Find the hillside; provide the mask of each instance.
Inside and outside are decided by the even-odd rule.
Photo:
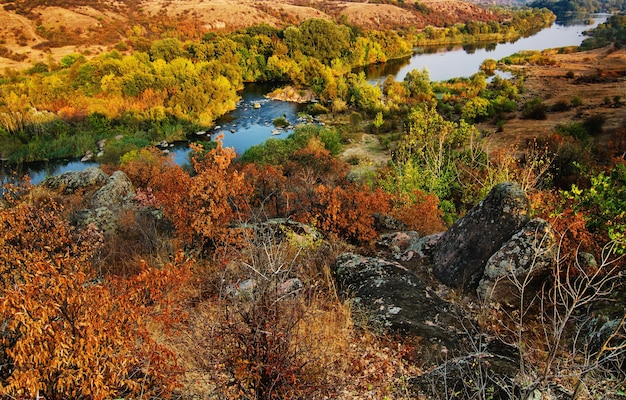
[[[49,58],[57,60],[67,54],[78,52],[88,55],[98,54],[116,47],[120,50],[141,49],[147,39],[168,36],[177,36],[183,39],[200,37],[209,32],[225,32],[260,24],[266,24],[279,27],[298,23],[308,18],[345,19],[350,24],[370,29],[407,28],[421,29],[428,25],[441,26],[472,20],[488,21],[499,18],[493,12],[464,1],[452,0],[425,0],[418,5],[392,1],[382,4],[368,2],[312,0],[255,1],[251,0],[185,0],[172,2],[167,0],[117,1],[108,0],[93,2],[77,0],[56,1],[17,0],[0,6],[0,68],[25,68],[37,62],[48,62]]]

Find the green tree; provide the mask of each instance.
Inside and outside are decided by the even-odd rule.
[[[178,39],[172,38],[168,38],[162,40],[156,41],[151,45],[149,53],[152,60],[156,60],[160,59],[164,60],[168,62],[173,60],[179,57],[184,57],[187,53],[184,48],[182,43]]]
[[[489,100],[479,97],[475,97],[468,100],[464,105],[462,109],[462,118],[469,122],[474,122],[483,120],[493,114],[493,109]]]
[[[417,69],[408,72],[404,79],[404,81],[410,93],[411,97],[420,100],[429,100],[434,97],[434,93],[432,89],[431,84],[429,72],[425,67],[421,71]]]
[[[339,58],[350,48],[350,29],[343,25],[339,25],[331,21],[324,19],[314,19],[305,20],[299,27],[299,47],[305,55],[315,57],[328,66],[332,59]]]
[[[383,117],[383,113],[382,112],[378,112],[372,122],[372,124],[376,129],[377,133],[378,132],[380,128],[384,123]]]

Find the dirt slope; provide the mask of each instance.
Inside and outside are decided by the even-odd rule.
[[[611,46],[590,51],[565,54],[553,54],[552,58],[556,61],[554,65],[527,65],[515,67],[525,72],[524,92],[522,94],[525,100],[541,98],[548,107],[561,103],[571,105],[574,98],[579,97],[583,104],[564,111],[547,113],[547,119],[543,120],[522,119],[519,112],[509,116],[511,119],[507,120],[503,132],[495,132],[496,128],[493,124],[480,124],[479,128],[491,134],[486,140],[491,149],[503,148],[512,145],[518,145],[522,148],[527,141],[547,136],[554,132],[556,125],[576,121],[581,122],[591,116],[602,116],[605,121],[603,129],[607,136],[626,124],[626,49],[614,50]],[[621,107],[614,107],[613,100],[616,95],[621,97]],[[569,70],[573,73],[574,77],[567,77]],[[607,97],[611,102],[605,103]]]

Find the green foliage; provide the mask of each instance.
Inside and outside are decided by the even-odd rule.
[[[549,9],[557,15],[562,16],[576,12],[592,12],[599,11],[600,2],[596,0],[589,1],[569,0],[552,1],[542,0],[536,0],[531,3],[532,7],[542,8],[544,7]],[[582,8],[584,2],[585,2],[591,5],[591,9]]]
[[[475,128],[462,121],[458,123],[445,120],[433,107],[416,107],[409,113],[406,124],[409,132],[399,140],[393,159],[392,168],[380,183],[388,192],[409,196],[417,190],[430,194],[435,194],[441,201],[441,206],[448,220],[454,218],[456,212],[453,200],[453,194],[458,190],[457,173],[457,163],[462,157],[461,148],[480,135]]]
[[[348,77],[348,81],[347,100],[348,104],[352,105],[367,112],[373,112],[377,111],[380,105],[380,101],[382,94],[380,88],[377,86],[373,86],[368,83],[363,72],[359,74],[350,74]]]
[[[178,39],[172,38],[165,39],[153,42],[149,52],[150,56],[153,61],[161,59],[167,62],[170,62],[177,58],[186,56],[186,52],[182,43]]]
[[[382,112],[378,112],[375,117],[372,121],[372,125],[376,128],[377,132],[378,130],[383,124],[384,123],[383,114]]]
[[[522,117],[529,119],[541,120],[547,118],[546,114],[547,108],[542,99],[538,98],[533,98],[524,104],[522,111]]]
[[[497,68],[497,61],[493,59],[485,59],[482,63],[480,67],[480,70],[485,72],[489,74],[493,74],[494,73],[496,68]]]
[[[308,56],[314,57],[326,65],[333,59],[341,57],[350,48],[350,31],[348,27],[336,24],[331,21],[324,19],[308,19],[301,24],[298,29],[299,34],[290,35],[294,31],[285,32],[288,45],[292,52],[299,51]]]
[[[589,31],[588,33],[590,37],[584,40],[580,47],[582,50],[588,50],[605,46],[612,42],[616,48],[626,45],[626,14],[613,14],[605,23],[601,24],[594,29]]]
[[[324,145],[325,149],[329,151],[331,155],[336,156],[340,153],[342,148],[341,143],[341,134],[335,129],[326,129],[321,129],[318,136],[320,140]]]
[[[583,188],[573,185],[570,191],[565,192],[566,197],[574,200],[574,210],[583,212],[589,229],[606,233],[609,239],[614,241],[618,244],[615,250],[618,254],[626,254],[626,164],[617,164],[606,172],[602,171],[597,174],[589,174],[590,188]]]
[[[260,144],[248,148],[238,159],[243,163],[251,163],[273,165],[281,165],[285,164],[291,155],[300,150],[306,147],[311,140],[319,140],[330,153],[334,156],[338,155],[341,150],[341,135],[336,129],[318,126],[310,124],[308,125],[300,126],[291,134],[284,139],[271,138]]]
[[[579,141],[583,143],[589,143],[589,133],[581,123],[577,122],[569,122],[571,123],[557,125],[556,129],[558,133],[566,136],[570,136]]]
[[[410,93],[411,97],[416,98],[420,100],[429,100],[433,98],[434,94],[431,84],[429,71],[425,68],[421,70],[415,69],[407,73],[404,79],[404,81]]]
[[[505,40],[510,40],[535,33],[553,23],[556,18],[552,12],[545,8],[524,8],[512,10],[499,10],[500,15],[506,18],[506,22],[500,24],[495,21],[469,21],[465,23],[459,23],[443,28],[436,28],[427,25],[422,33],[416,35],[414,44],[418,46],[474,43],[478,41],[491,42]]]
[[[475,122],[483,120],[488,117],[493,115],[493,109],[491,104],[489,100],[479,97],[474,97],[466,102],[462,109],[462,118],[469,122]]]
[[[289,126],[289,121],[283,116],[275,118],[272,120],[274,126],[283,128]]]

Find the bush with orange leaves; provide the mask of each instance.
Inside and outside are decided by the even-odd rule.
[[[235,231],[230,228],[232,224],[247,219],[249,197],[253,188],[244,180],[244,175],[233,167],[232,162],[236,155],[232,148],[224,148],[218,137],[215,147],[205,152],[201,144],[191,144],[192,152],[191,158],[194,175],[188,174],[170,158],[164,157],[154,150],[142,150],[124,157],[121,164],[121,168],[139,189],[140,199],[144,199],[147,205],[161,207],[166,216],[172,221],[179,236],[188,244],[197,244],[202,247],[215,247],[221,244],[231,243],[238,240]]]
[[[173,263],[159,270],[142,266],[142,272],[130,279],[96,276],[91,267],[91,258],[102,244],[103,236],[93,225],[81,232],[74,230],[63,217],[61,207],[53,201],[40,198],[34,203],[25,198],[20,202],[16,200],[0,211],[0,324],[0,392],[12,398],[31,398],[42,396],[48,399],[87,398],[99,399],[145,395],[166,397],[175,388],[178,369],[171,353],[155,342],[148,332],[147,325],[151,319],[170,320],[172,313],[178,313],[174,298],[189,275],[190,266],[180,254]]]
[[[440,202],[438,197],[433,194],[427,194],[421,191],[417,190],[413,192],[413,196],[406,196],[398,195],[395,200],[391,215],[406,225],[408,229],[415,230],[421,235],[428,235],[446,230],[446,226],[443,219],[443,212],[440,207]]]
[[[403,222],[411,229],[416,229],[423,235],[445,230],[438,197],[416,191],[413,197],[392,195],[380,189],[376,189],[347,179],[348,167],[346,163],[334,157],[318,143],[311,141],[304,148],[296,150],[288,158],[288,162],[283,166],[247,164],[244,168],[246,178],[254,190],[251,204],[267,217],[290,217],[303,222],[312,224],[323,233],[335,236],[353,243],[362,244],[371,243],[378,235],[374,215],[379,213],[391,215]]]
[[[337,236],[354,243],[367,243],[372,242],[377,238],[379,233],[375,227],[374,213],[388,213],[390,209],[390,196],[381,190],[371,190],[365,186],[349,185],[343,187],[337,186],[331,188],[324,185],[318,185],[314,191],[317,198],[316,204],[312,207],[309,218],[317,222],[316,226],[323,231]]]

